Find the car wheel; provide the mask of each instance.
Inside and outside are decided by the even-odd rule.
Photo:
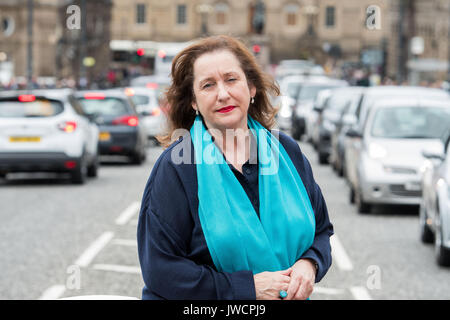
[[[89,167],[87,169],[87,176],[90,177],[96,177],[98,176],[98,172],[99,164],[98,156],[95,156],[94,160],[93,161]]]
[[[323,153],[320,153],[320,151],[318,156],[319,160],[319,164],[328,164],[328,155]]]
[[[296,140],[299,140],[297,141],[301,140],[301,134],[299,129],[298,128],[294,128],[293,131],[292,137]]]
[[[349,189],[349,202],[352,204],[356,203],[355,202],[355,193],[353,188],[351,186]]]
[[[358,213],[364,214],[369,213],[370,213],[371,209],[371,205],[368,203],[363,201],[361,192],[359,191],[357,192],[355,192],[355,201],[357,208]]]
[[[430,228],[427,224],[426,222],[428,218],[427,219],[427,214],[425,206],[423,203],[421,203],[419,211],[420,234],[420,238],[423,243],[433,243],[434,241],[434,235]]]
[[[83,156],[78,163],[78,165],[72,173],[71,175],[71,179],[72,183],[77,184],[84,184],[86,179],[87,173],[87,169],[85,157]]]
[[[450,266],[450,249],[445,247],[442,240],[443,240],[442,227],[442,223],[439,216],[437,216],[436,219],[438,223],[436,226],[435,243],[435,250],[436,258],[438,265],[443,266]]]

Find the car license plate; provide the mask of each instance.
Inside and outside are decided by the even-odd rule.
[[[100,132],[99,135],[99,140],[102,141],[107,141],[111,139],[110,133],[108,132]]]
[[[9,140],[11,142],[40,142],[40,137],[25,137],[21,136],[23,137],[10,137]]]
[[[405,190],[410,191],[419,191],[421,190],[421,186],[419,182],[409,182],[405,183]]]

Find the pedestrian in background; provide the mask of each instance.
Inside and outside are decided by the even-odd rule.
[[[144,284],[142,299],[307,299],[312,292],[314,283],[321,280],[331,265],[331,251],[329,238],[334,232],[320,188],[314,180],[310,165],[295,141],[284,133],[272,130],[276,109],[270,104],[269,94],[279,95],[279,90],[272,78],[262,72],[251,52],[239,40],[226,36],[215,36],[202,39],[182,51],[174,58],[172,66],[172,86],[167,90],[169,133],[159,139],[166,148],[155,164],[144,191],[137,232],[139,256]],[[180,131],[186,133],[179,138]]]

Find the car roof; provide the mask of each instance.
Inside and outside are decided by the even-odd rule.
[[[65,100],[69,95],[74,94],[74,90],[69,88],[62,88],[60,89],[44,89],[22,90],[16,90],[0,91],[0,98],[9,98],[16,97],[20,95],[29,95],[42,96],[46,97],[50,99],[59,100]]]
[[[436,88],[430,88],[418,86],[372,86],[374,87],[369,87],[365,90],[365,94],[370,95],[382,95],[387,93],[398,92],[401,94],[418,93],[416,92],[426,93],[431,95],[450,96],[449,93],[444,90]]]
[[[395,107],[437,107],[450,108],[450,97],[447,99],[435,99],[427,97],[419,97],[409,96],[411,97],[398,98],[400,97],[380,99],[375,102],[372,106],[372,108]]]

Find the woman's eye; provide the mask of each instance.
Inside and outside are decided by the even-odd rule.
[[[205,89],[206,89],[212,86],[212,83],[206,83],[205,86],[204,84],[202,88]]]
[[[226,81],[231,82],[236,81],[236,79],[235,78],[231,78]]]

